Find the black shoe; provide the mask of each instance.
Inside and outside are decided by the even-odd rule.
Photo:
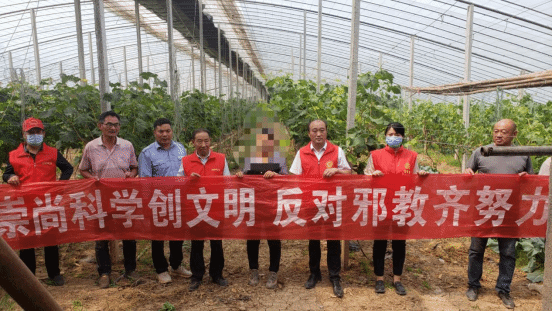
[[[385,293],[385,284],[383,280],[377,280],[375,284],[375,293],[381,294]]]
[[[476,287],[470,286],[472,287],[469,287],[466,293],[466,295],[469,301],[476,301],[478,298],[478,288]]]
[[[191,279],[191,281],[189,287],[189,291],[191,292],[196,290],[200,287],[201,283],[201,281],[196,279]]]
[[[311,289],[315,287],[317,283],[318,282],[322,279],[320,274],[315,274],[311,273],[306,283],[305,284],[305,288],[307,289]]]
[[[398,282],[393,283],[393,285],[397,294],[400,295],[405,295],[407,294],[405,289],[401,282],[398,281]]]
[[[53,285],[58,286],[63,286],[65,283],[64,277],[62,275],[58,275],[51,279]]]
[[[228,285],[228,281],[224,278],[222,277],[220,277],[216,279],[211,280],[213,281],[212,282],[222,287],[226,287]]]
[[[335,295],[339,298],[342,298],[344,294],[344,292],[339,279],[332,279],[331,282],[333,286],[333,291]]]
[[[514,309],[515,307],[515,305],[513,299],[511,298],[509,293],[502,292],[498,292],[498,295],[499,297],[502,301],[505,307],[509,309]]]

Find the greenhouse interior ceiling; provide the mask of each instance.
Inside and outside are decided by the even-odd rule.
[[[37,84],[43,79],[60,80],[61,73],[77,76],[97,85],[100,77],[98,27],[103,24],[107,80],[125,85],[138,80],[140,71],[156,73],[160,79],[169,81],[171,69],[176,73],[173,80],[179,91],[198,89],[213,95],[230,96],[235,92],[246,96],[263,95],[264,83],[272,77],[289,74],[294,80],[305,79],[331,84],[347,84],[352,54],[352,18],[356,1],[359,5],[358,37],[357,72],[374,72],[382,68],[393,74],[395,83],[405,87],[426,88],[468,81],[485,81],[551,70],[552,5],[550,0],[531,0],[527,1],[495,0],[471,2],[463,0],[374,0],[368,1],[324,0],[254,0],[102,0],[87,1],[71,0],[2,0],[0,4],[0,64],[0,82],[4,85],[15,79],[25,79],[28,83]],[[524,89],[535,101],[544,103],[551,100],[551,86]],[[414,98],[457,102],[459,96],[419,93]],[[499,93],[495,90],[476,94],[472,98],[494,102]],[[521,90],[511,89],[507,93],[520,94]],[[173,63],[169,56],[172,50],[174,54]],[[470,41],[469,58],[466,51]]]

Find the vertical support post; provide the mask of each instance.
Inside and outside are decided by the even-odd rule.
[[[127,65],[127,61],[126,46],[123,46],[123,54],[124,68],[125,82],[125,86],[128,87],[128,76]]]
[[[78,52],[79,72],[79,76],[81,80],[81,85],[83,85],[86,78],[85,66],[84,47],[82,28],[81,9],[80,4],[80,0],[74,0],[75,7],[76,27],[76,36],[78,47]]]
[[[300,37],[299,56],[299,62],[298,79],[302,79],[302,43],[303,41],[301,33],[299,37]]]
[[[379,57],[378,64],[379,70],[382,70],[383,62],[383,60],[382,53],[379,53]]]
[[[16,71],[15,70],[13,66],[13,62],[12,55],[11,51],[8,51],[9,65],[10,74],[11,82],[15,82],[17,79]]]
[[[409,78],[409,87],[411,88],[413,87],[414,73],[414,55],[415,37],[411,36],[410,57]],[[412,99],[413,101],[414,92],[413,91],[409,91],[409,95],[408,108],[410,111],[412,108]]]
[[[295,48],[291,47],[291,77],[293,81],[294,77],[294,72],[295,70],[294,65],[295,61],[294,56],[294,49]]]
[[[306,24],[307,14],[305,10],[304,11],[304,18],[303,45],[303,78],[306,79]],[[300,59],[300,73],[301,71],[301,61]]]
[[[473,27],[474,5],[472,4],[468,6],[467,15],[466,29],[465,58],[465,71],[464,78],[465,82],[470,82],[471,76],[471,63],[472,47]],[[470,122],[470,97],[466,94],[463,101],[463,118],[465,129],[468,129]],[[466,167],[467,158],[467,154],[463,154],[462,165],[462,171],[464,171]]]
[[[239,74],[239,57],[238,53],[235,53],[236,57],[236,93],[239,94],[240,92],[240,88],[239,90],[240,85]],[[242,98],[242,94],[241,93],[239,97],[238,95],[238,98]]]
[[[321,73],[321,66],[322,50],[321,52],[322,44],[322,0],[319,0],[318,11],[318,37],[317,54],[318,52],[317,59],[317,93],[320,93]]]
[[[62,79],[63,73],[63,68],[62,61],[60,61],[59,64],[60,80]]]
[[[518,95],[517,97],[519,101],[523,98],[525,93],[524,89],[518,89]],[[524,69],[520,71],[520,74],[521,76],[527,74],[526,69],[525,71]]]
[[[202,93],[205,93],[206,81],[205,82],[206,73],[204,49],[203,40],[203,5],[201,1],[202,0],[198,0],[199,8],[199,32],[200,39],[199,37],[200,43],[200,74],[201,80],[200,78],[201,83],[200,87]]]
[[[221,52],[221,33],[220,24],[218,24],[218,32],[217,30],[218,36],[218,61],[219,69],[218,67],[219,73],[219,97],[221,96],[222,92],[222,71]]]
[[[167,17],[168,37],[169,70],[170,84],[170,88],[171,98],[174,104],[174,117],[175,129],[176,137],[179,137],[181,129],[180,114],[180,105],[178,95],[177,87],[177,83],[175,59],[175,53],[173,43],[173,23],[172,4],[172,0],[166,0]]]
[[[89,32],[88,35],[89,46],[89,50],[91,77],[92,84],[94,85],[96,84],[95,75],[94,60],[93,49],[91,32]]]
[[[138,80],[139,85],[143,85],[143,79],[141,75],[143,72],[142,54],[141,41],[141,25],[140,20],[139,5],[139,1],[135,0],[135,14],[136,26],[137,38],[138,66],[139,75]]]
[[[246,78],[247,77],[246,70],[246,64],[247,63],[243,62],[242,67],[242,94],[242,99],[246,99],[246,85],[247,81]]]
[[[104,96],[109,90],[109,78],[108,65],[106,41],[106,34],[104,12],[104,7],[103,0],[93,0],[94,6],[95,30],[96,34],[97,54],[98,60],[99,84],[101,111],[104,112],[111,109],[110,103],[105,100]]]
[[[233,96],[233,92],[232,73],[232,51],[230,47],[230,41],[229,44],[229,68],[228,66],[229,72],[229,94],[228,99],[230,100]]]
[[[191,50],[191,61],[192,79],[192,90],[194,90],[196,89],[195,78],[195,65],[194,52],[194,48],[192,45]]]
[[[37,85],[40,85],[41,79],[41,73],[40,60],[38,42],[37,32],[36,21],[36,9],[32,8],[30,14],[31,12],[31,20],[32,32],[33,42],[34,52],[37,81]]]
[[[552,246],[551,242],[552,234],[552,179],[551,172],[550,170],[549,183],[549,201],[546,203],[548,208],[547,209],[549,214],[548,218],[546,236],[545,261],[544,273],[543,288],[543,293],[542,310],[547,311],[552,311]]]

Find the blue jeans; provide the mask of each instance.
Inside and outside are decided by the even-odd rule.
[[[514,272],[516,259],[515,247],[517,240],[516,238],[498,238],[498,243],[500,255],[499,270],[499,274],[497,279],[495,288],[497,292],[510,293],[510,286]],[[481,287],[480,280],[482,276],[484,254],[488,238],[477,238],[473,237],[471,240],[471,245],[469,251],[468,276],[468,286],[479,288]]]

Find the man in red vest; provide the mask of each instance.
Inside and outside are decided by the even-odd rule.
[[[327,138],[327,129],[326,122],[322,120],[314,120],[309,123],[308,128],[308,133],[311,140],[311,143],[303,147],[298,151],[290,169],[290,173],[297,175],[313,177],[322,177],[329,178],[337,174],[351,174],[351,169],[348,163],[343,150],[339,147],[332,144]],[[340,240],[327,240],[327,261],[329,272],[329,277],[332,284],[334,294],[338,297],[343,297],[343,290],[340,283],[341,255]],[[320,263],[321,255],[320,240],[309,240],[309,256],[310,276],[305,284],[305,288],[310,289],[314,288],[321,279]]]
[[[177,176],[187,176],[193,178],[200,178],[201,176],[230,175],[227,162],[224,154],[218,153],[211,151],[210,146],[211,140],[209,131],[205,129],[198,129],[193,132],[193,144],[195,148],[195,152],[182,158],[182,163]],[[192,273],[191,282],[189,287],[189,291],[194,291],[198,289],[205,273],[205,265],[203,256],[204,240],[192,240],[191,245],[190,262],[190,266]],[[228,281],[221,275],[224,267],[224,256],[221,240],[210,240],[211,254],[209,272],[213,282],[223,287],[228,286]]]
[[[51,147],[43,143],[45,133],[43,124],[41,120],[31,117],[24,121],[22,126],[24,142],[20,144],[18,148],[9,153],[9,161],[3,176],[3,180],[9,184],[15,186],[27,183],[35,182],[52,181],[56,181],[56,167],[60,167],[61,173],[60,180],[68,180],[71,176],[73,172],[73,167],[56,148]],[[65,284],[64,278],[60,275],[59,262],[59,250],[57,245],[45,247],[44,252],[46,269],[49,278],[55,286],[60,286]],[[36,266],[35,249],[20,249],[20,258],[34,275],[36,271]]]

